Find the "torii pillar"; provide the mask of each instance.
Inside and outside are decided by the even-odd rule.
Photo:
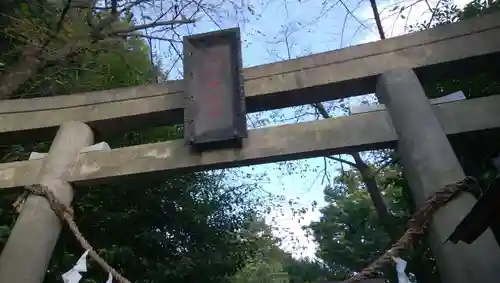
[[[381,103],[386,104],[393,125],[398,137],[398,150],[402,159],[405,175],[408,181],[417,206],[421,206],[427,198],[437,190],[447,185],[464,179],[465,175],[451,146],[415,73],[411,70],[394,70],[383,74],[379,77],[376,91]],[[500,282],[500,248],[490,230],[484,233],[480,238],[470,245],[464,243],[454,244],[446,241],[460,222],[471,209],[477,200],[469,193],[464,193],[434,214],[430,227],[430,244],[437,262],[443,283],[496,283]]]
[[[25,202],[0,257],[0,283],[42,283],[55,246],[62,228],[62,223],[50,206],[49,202],[43,197],[35,195],[30,195]],[[83,148],[93,144],[94,138],[93,132],[89,126],[81,122],[67,122],[61,125],[51,145],[48,155],[44,160],[39,175],[39,183],[49,188],[61,203],[70,206],[73,198],[73,191],[71,184],[67,181],[69,177],[80,152]]]

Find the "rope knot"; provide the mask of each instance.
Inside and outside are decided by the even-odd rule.
[[[27,191],[33,194],[41,196],[47,199],[51,207],[59,218],[63,220],[67,217],[73,219],[74,215],[74,210],[70,207],[60,202],[51,190],[47,187],[40,184],[35,184],[26,187]]]
[[[18,213],[21,211],[22,205],[30,193],[43,197],[48,201],[50,206],[54,212],[60,219],[62,222],[66,222],[80,244],[85,250],[89,251],[89,255],[106,271],[112,275],[115,280],[121,283],[132,283],[124,277],[108,264],[104,259],[99,256],[93,248],[87,241],[80,231],[76,223],[73,218],[74,212],[72,208],[60,202],[54,194],[48,187],[41,184],[33,184],[35,185],[26,186],[23,193],[16,201],[13,205]]]
[[[413,242],[425,234],[429,226],[432,215],[439,209],[465,191],[470,192],[474,194],[481,191],[478,181],[472,177],[466,177],[464,180],[451,184],[445,186],[437,191],[425,201],[423,205],[411,217],[407,224],[407,229],[401,238],[388,250],[376,260],[359,273],[353,276],[346,281],[348,283],[358,282],[363,279],[373,278],[379,269],[392,261],[392,257],[396,256]]]

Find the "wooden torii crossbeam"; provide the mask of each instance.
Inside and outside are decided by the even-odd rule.
[[[486,68],[496,68],[491,60],[500,50],[500,19],[496,13],[482,17],[379,41],[269,64],[243,69],[244,84],[246,99],[246,112],[250,113],[343,98],[376,91],[376,79],[382,73],[398,68],[414,69],[423,83],[448,77],[452,77],[458,73],[469,73]],[[53,137],[59,125],[71,119],[87,123],[97,132],[105,138],[124,131],[159,125],[183,124],[183,81],[169,81],[164,83],[53,97],[0,101],[0,138],[7,143],[34,141]]]
[[[227,149],[205,152],[198,154],[192,153],[183,140],[170,141],[113,149],[109,151],[86,152],[79,155],[68,180],[74,182],[83,184],[123,180],[127,176],[131,178],[139,177],[152,178],[165,176],[173,173],[251,165],[322,156],[329,154],[344,153],[353,150],[364,150],[386,148],[391,146],[398,140],[388,112],[384,110],[325,120],[251,130],[241,150]],[[445,132],[450,135],[466,132],[500,128],[500,95],[475,99],[434,105],[435,112]],[[36,183],[40,169],[44,163],[44,159],[32,160],[0,164],[0,188],[9,188],[20,187]],[[468,114],[464,115],[465,110]]]
[[[500,14],[497,13],[395,38],[243,70],[246,112],[254,112],[324,101],[374,92],[386,106],[386,110],[318,121],[249,131],[241,147],[200,153],[190,151],[183,141],[172,141],[93,152],[81,152],[83,148],[93,143],[94,134],[106,137],[120,132],[150,126],[179,124],[183,122],[183,82],[175,81],[164,84],[54,97],[0,101],[0,136],[5,144],[18,142],[43,140],[57,133],[47,157],[41,159],[0,164],[0,188],[14,188],[39,183],[50,188],[63,203],[70,205],[73,193],[71,183],[86,184],[121,180],[127,177],[165,177],[172,173],[256,164],[362,150],[398,146],[414,198],[418,206],[439,187],[464,179],[464,173],[447,139],[447,135],[500,128],[500,95],[431,106],[421,84],[461,74],[498,68],[500,60]],[[463,283],[478,282],[497,283],[500,277],[500,250],[490,231],[486,231],[480,239],[471,245],[443,244],[451,232],[475,203],[474,197],[463,195],[436,214],[431,224],[430,240],[444,283]],[[26,202],[0,258],[0,282],[21,283],[40,283],[61,229],[59,221],[43,198],[31,195]]]

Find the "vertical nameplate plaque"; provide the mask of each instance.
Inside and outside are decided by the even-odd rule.
[[[238,28],[184,37],[183,43],[184,53],[184,79],[185,83],[184,100],[185,138],[188,143],[198,149],[207,149],[225,147],[241,147],[241,140],[247,136],[244,87],[243,86],[240,32]]]

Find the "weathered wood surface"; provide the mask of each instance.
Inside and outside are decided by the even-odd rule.
[[[104,182],[122,176],[132,176],[150,173],[150,177],[163,176],[167,173],[172,173],[217,168],[223,168],[304,158],[344,152],[355,149],[372,149],[390,146],[397,138],[386,110],[312,122],[274,127],[249,131],[249,137],[244,142],[244,147],[240,150],[223,150],[198,154],[191,153],[183,140],[172,141],[114,149],[110,151],[81,153],[70,177],[70,181],[87,181]],[[477,99],[446,103],[433,106],[436,114],[446,133],[450,134],[489,129],[500,127],[500,95]],[[0,164],[0,188],[17,187],[34,183],[43,160],[35,160]]]
[[[491,66],[490,57],[500,55],[500,13],[498,13],[453,24],[380,41],[270,64],[244,69],[247,112],[253,112],[329,100],[366,93],[375,92],[375,77],[386,71],[396,68],[414,68],[421,79],[436,78],[450,75],[464,70],[471,71],[478,67]],[[97,133],[113,134],[119,131],[136,129],[147,126],[183,123],[182,95],[183,89],[182,81],[172,81],[162,85],[149,85],[96,92],[54,97],[4,101],[0,101],[0,139],[3,144],[19,141],[42,139],[52,136],[59,125],[68,120],[76,120],[89,123]]]

